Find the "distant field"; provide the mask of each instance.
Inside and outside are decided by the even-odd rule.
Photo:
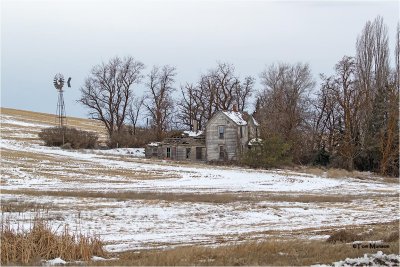
[[[69,224],[72,229],[99,234],[106,244],[106,249],[111,252],[168,248],[192,245],[216,246],[238,244],[245,244],[249,241],[264,242],[270,240],[298,240],[298,242],[323,241],[335,230],[344,228],[371,229],[385,223],[396,226],[399,217],[399,185],[397,181],[364,173],[351,177],[352,173],[338,172],[334,175],[320,170],[307,172],[283,170],[257,170],[229,167],[221,167],[146,159],[140,156],[144,149],[82,150],[64,150],[43,146],[37,135],[41,128],[55,126],[55,115],[1,108],[1,197],[2,219],[9,219],[15,226],[28,225],[37,210],[44,209],[54,225]],[[106,134],[103,126],[95,121],[77,118],[68,118],[68,125],[96,132],[105,140]]]
[[[2,115],[2,138],[12,137],[17,138],[23,138],[25,135],[27,138],[38,139],[36,134],[42,126],[52,127],[57,126],[58,122],[55,114],[40,113],[22,110],[19,110],[7,108],[0,108],[0,112]],[[97,132],[101,140],[106,140],[106,128],[98,121],[73,117],[67,117],[67,122],[68,126],[74,127],[79,129]],[[27,128],[33,126],[30,130]],[[17,134],[14,130],[18,130]],[[33,137],[31,133],[35,133]],[[11,119],[13,122],[9,123]]]

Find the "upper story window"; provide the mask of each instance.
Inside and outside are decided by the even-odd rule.
[[[225,129],[224,128],[226,127],[222,126],[218,126],[219,139],[224,139],[224,135]]]
[[[240,126],[240,138],[243,138],[243,126]]]

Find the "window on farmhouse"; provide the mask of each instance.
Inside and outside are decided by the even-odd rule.
[[[186,159],[189,159],[190,158],[191,148],[186,148]]]
[[[240,138],[243,138],[243,126],[240,126]]]
[[[167,158],[171,158],[171,148],[169,147],[167,147]]]
[[[224,126],[218,126],[219,139],[224,139]]]

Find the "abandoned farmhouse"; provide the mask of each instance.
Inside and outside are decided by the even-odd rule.
[[[197,129],[197,122],[194,123],[193,131],[185,131],[181,136],[164,139],[162,142],[151,143],[147,145],[145,151],[146,157],[156,157],[162,159],[197,161],[223,161],[238,160],[240,154],[245,152],[260,141],[259,136],[259,125],[253,117],[245,112],[240,112],[235,109],[232,111],[219,111],[206,123],[205,130],[201,131]]]

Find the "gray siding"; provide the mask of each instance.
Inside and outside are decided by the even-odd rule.
[[[249,136],[248,139],[250,140],[257,137],[260,137],[259,127],[255,125],[253,119],[250,118],[248,121],[248,132]]]
[[[204,145],[199,144],[195,145],[173,144],[164,144],[157,147],[147,146],[145,149],[145,154],[147,158],[156,157],[160,159],[167,159],[185,161],[204,161],[206,156],[206,149]],[[171,153],[169,158],[167,158],[167,149],[170,148]],[[188,148],[190,149],[189,158],[186,157],[186,152]],[[198,147],[199,154],[196,153]]]
[[[206,136],[207,158],[208,161],[216,160],[220,160],[220,146],[224,146],[225,150],[226,160],[236,160],[237,158],[238,130],[239,132],[238,126],[223,114],[220,112],[215,114],[211,120],[207,123],[206,130]],[[224,138],[220,140],[218,129],[219,126],[225,126]]]
[[[246,126],[238,126],[238,141],[239,139],[238,146],[238,158],[236,159],[239,159],[240,154],[246,152],[248,148],[247,143],[248,145],[249,135],[249,129],[248,125],[244,125]],[[240,127],[242,127],[242,137],[240,134]]]

